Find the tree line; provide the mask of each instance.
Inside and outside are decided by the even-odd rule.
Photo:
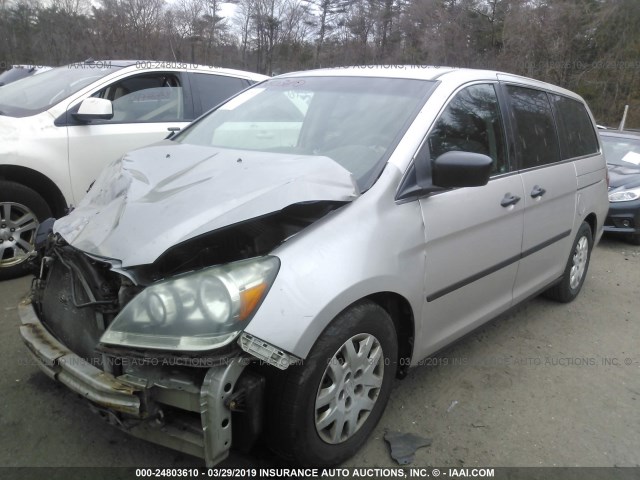
[[[0,0],[0,67],[15,63],[41,65],[60,65],[86,59],[148,59],[186,62],[251,70],[270,75],[295,70],[348,65],[399,64],[423,64],[496,69],[540,79],[576,91],[585,97],[599,122],[617,126],[625,104],[631,105],[627,125],[640,127],[640,3],[636,0],[232,0],[234,14],[224,17],[221,12],[223,1],[214,0]]]

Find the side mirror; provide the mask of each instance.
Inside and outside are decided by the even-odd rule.
[[[113,116],[113,107],[111,101],[101,98],[89,97],[82,101],[77,112],[73,114],[74,118],[80,121],[85,122],[96,120],[110,120]]]
[[[432,166],[432,181],[433,185],[444,188],[453,188],[482,186],[488,183],[490,176],[492,164],[492,159],[486,155],[468,152],[456,151],[449,151],[436,158]]]

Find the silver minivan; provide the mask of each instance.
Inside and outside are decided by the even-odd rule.
[[[130,153],[108,167],[73,213],[52,224],[44,223],[38,233],[39,273],[29,301],[20,306],[22,337],[44,372],[87,399],[109,423],[137,436],[204,458],[208,466],[223,460],[231,448],[248,449],[263,434],[277,452],[295,463],[317,466],[341,463],[361,447],[382,415],[395,377],[403,377],[410,367],[490,319],[540,292],[565,303],[576,298],[585,280],[591,251],[600,238],[608,208],[606,167],[592,116],[583,100],[572,92],[527,78],[490,71],[410,66],[321,70],[278,76],[239,94],[170,139]]]

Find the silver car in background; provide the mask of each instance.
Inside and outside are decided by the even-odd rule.
[[[540,292],[565,303],[576,298],[585,280],[591,251],[600,238],[608,207],[606,169],[592,116],[580,96],[548,84],[499,72],[427,67],[324,69],[278,76],[241,93],[172,138],[128,154],[108,167],[76,209],[48,230],[39,230],[40,270],[30,302],[21,305],[21,336],[45,372],[87,399],[106,420],[132,434],[201,457],[211,466],[225,458],[231,446],[248,450],[261,434],[280,455],[298,464],[318,466],[341,463],[361,447],[384,412],[394,377],[405,376],[409,367],[497,315]]]

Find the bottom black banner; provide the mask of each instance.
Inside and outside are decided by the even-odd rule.
[[[282,478],[327,480],[332,479],[438,479],[480,478],[502,480],[640,480],[640,467],[467,467],[463,468],[441,467],[403,467],[393,468],[371,467],[345,468],[200,468],[76,468],[54,467],[0,467],[0,480],[72,480],[83,479],[94,480],[175,479],[278,479]]]

